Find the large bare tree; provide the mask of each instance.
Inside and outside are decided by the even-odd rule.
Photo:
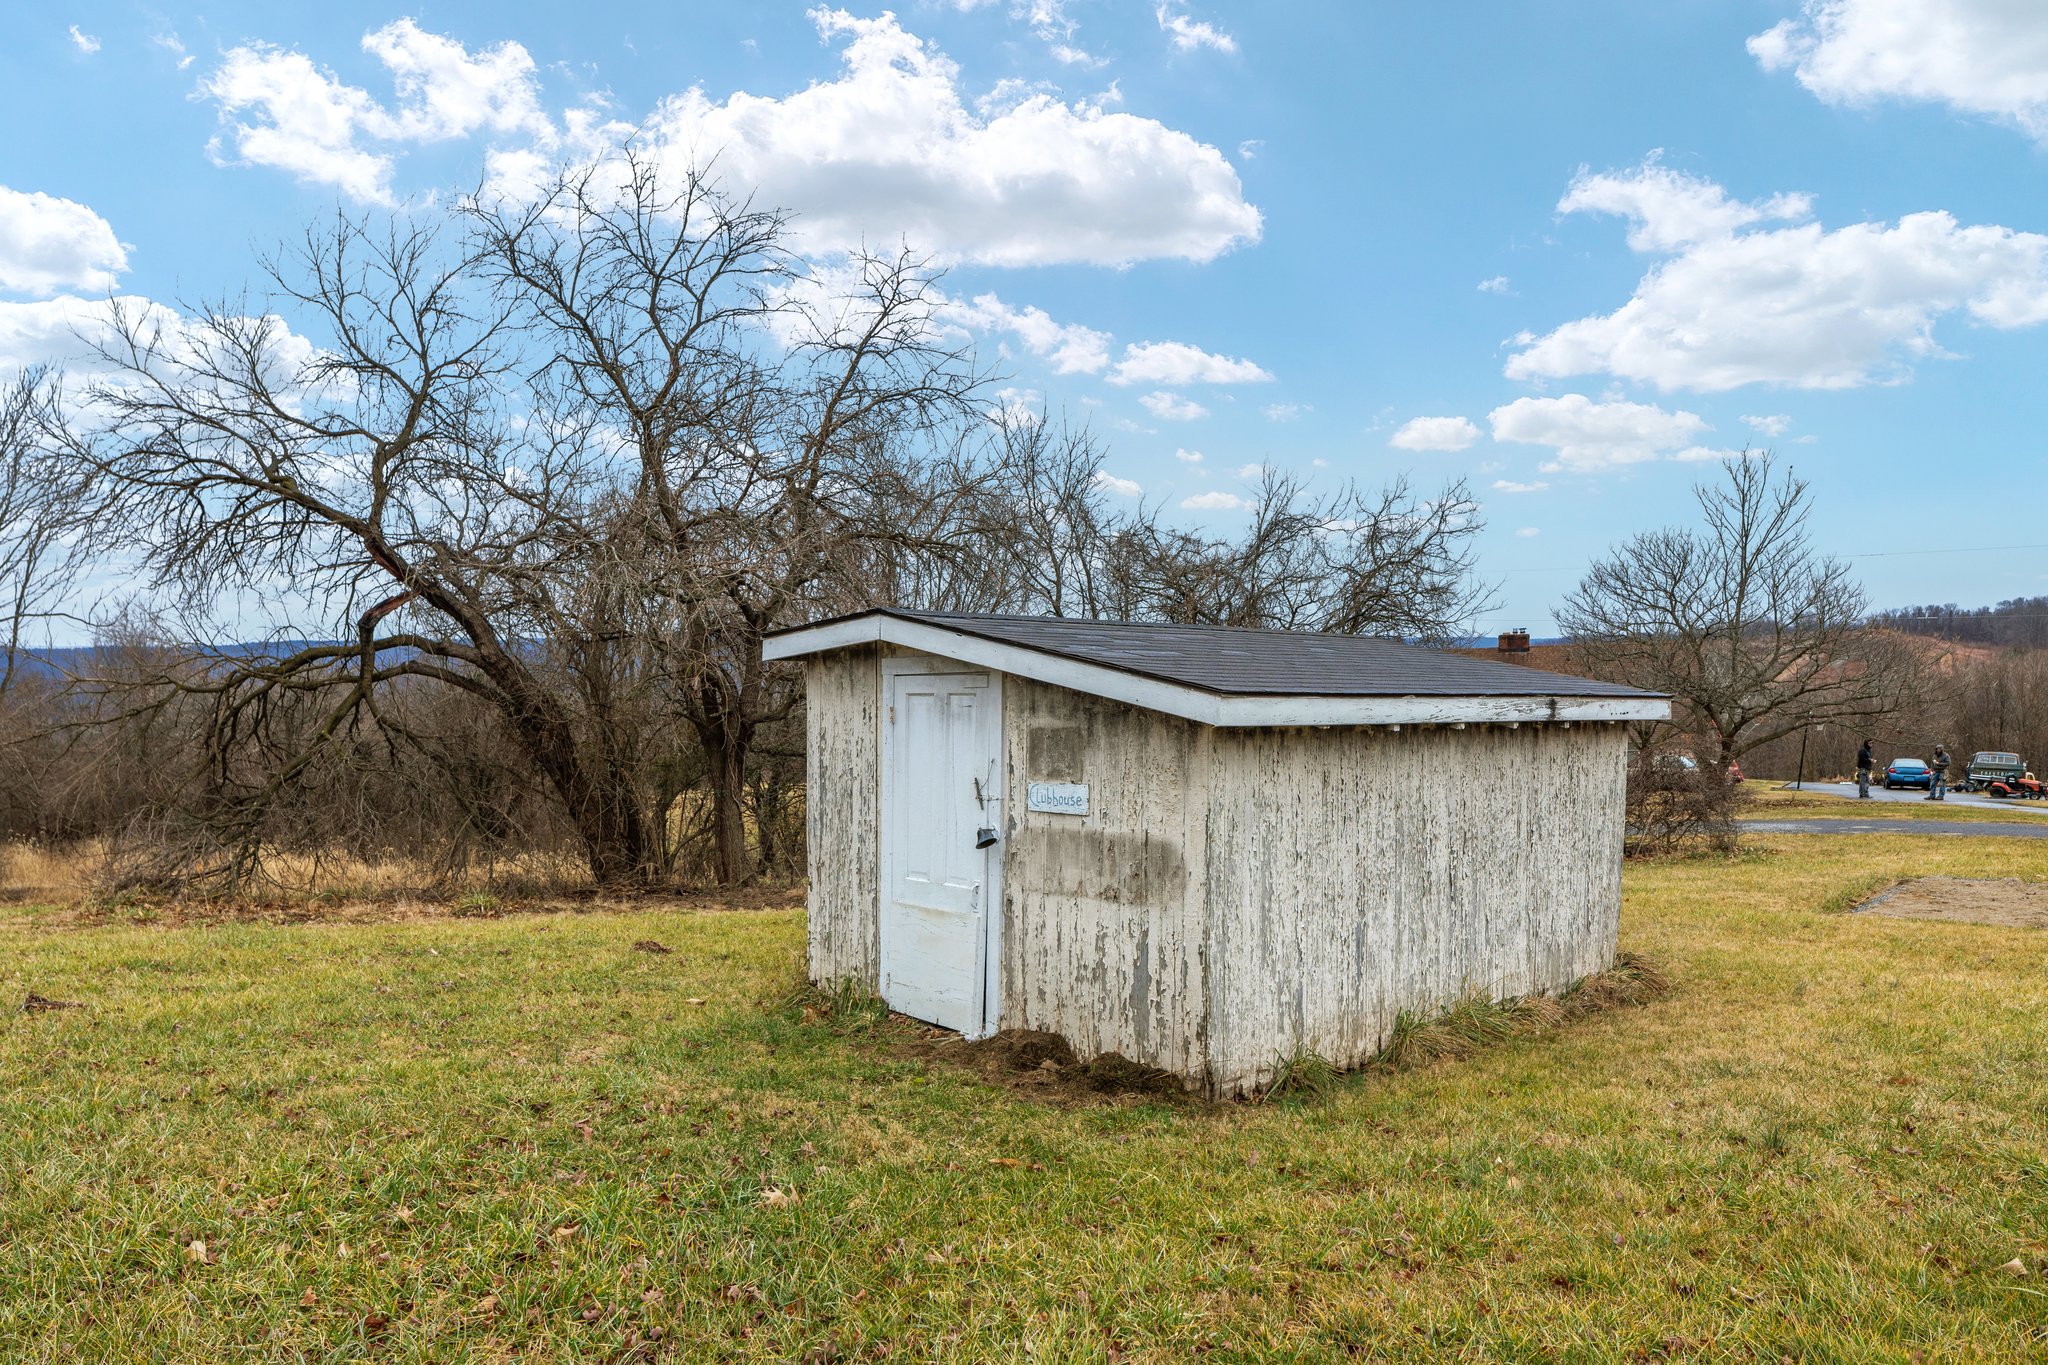
[[[300,644],[228,651],[163,674],[161,691],[213,697],[207,779],[217,788],[210,818],[249,867],[266,809],[365,722],[402,734],[380,700],[396,683],[438,682],[486,705],[561,803],[600,882],[659,876],[674,814],[676,728],[693,731],[710,791],[717,876],[739,882],[751,871],[741,796],[756,730],[784,718],[801,694],[760,660],[762,633],[828,604],[865,605],[878,545],[946,548],[946,509],[972,481],[975,374],[933,318],[933,276],[910,254],[864,257],[822,284],[784,253],[782,218],[727,198],[695,176],[670,189],[630,155],[563,178],[532,203],[466,206],[456,223],[338,220],[268,267],[265,303],[208,307],[187,320],[117,313],[84,420],[51,423],[96,542],[137,567],[137,586],[194,619],[268,596]]]
[[[782,216],[731,200],[696,175],[670,185],[631,153],[560,177],[530,203],[473,205],[469,215],[481,269],[544,362],[526,379],[559,425],[609,436],[621,449],[620,469],[601,524],[598,580],[615,599],[621,630],[646,652],[646,676],[668,715],[692,729],[705,761],[719,879],[742,881],[750,869],[742,793],[757,731],[786,717],[801,699],[794,670],[763,665],[763,634],[816,611],[869,605],[888,584],[879,567],[896,559],[963,552],[963,523],[951,513],[972,492],[986,435],[974,401],[981,382],[966,351],[937,324],[935,275],[912,253],[856,254],[837,271],[815,276],[784,252]]]
[[[1766,455],[1726,461],[1721,480],[1695,486],[1699,524],[1639,533],[1593,565],[1557,615],[1591,669],[1603,677],[1669,693],[1677,703],[1673,722],[1706,749],[1701,757],[1718,769],[1759,746],[1813,723],[1870,723],[1912,704],[1929,675],[1923,651],[1891,632],[1865,627],[1865,596],[1844,562],[1817,552],[1809,532],[1809,485]]]

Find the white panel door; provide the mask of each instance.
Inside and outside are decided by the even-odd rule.
[[[989,673],[889,672],[885,731],[883,877],[880,935],[883,996],[892,1009],[975,1037],[984,1032],[992,872],[999,849],[976,849],[979,828],[999,828],[1000,693]]]

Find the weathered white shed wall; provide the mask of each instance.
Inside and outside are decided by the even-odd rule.
[[[1363,1063],[1383,1045],[1399,1009],[1432,1012],[1471,990],[1500,997],[1555,990],[1611,964],[1617,944],[1626,742],[1622,726],[1550,726],[1218,733],[1213,746],[1206,870],[1210,923],[1209,1086],[1218,1095],[1251,1090],[1271,1079],[1278,1059],[1304,1046],[1343,1066]]]
[[[1005,681],[1008,818],[1005,844],[1002,1027],[1042,1029],[1063,1035],[1083,1058],[1110,1052],[1202,1082],[1206,1064],[1207,970],[1205,890],[1209,758],[1216,731],[1191,722],[1011,675]],[[1032,781],[1085,782],[1090,788],[1090,811],[1085,817],[1028,812],[1025,787]]]
[[[1365,1061],[1382,1046],[1399,1009],[1431,1012],[1476,989],[1498,997],[1558,988],[1611,964],[1617,943],[1626,732],[1611,725],[1227,731],[1009,674],[1004,681],[1005,817],[1000,1026],[1058,1032],[1084,1057],[1111,1051],[1176,1073],[1217,1095],[1245,1092],[1270,1081],[1278,1059],[1304,1046],[1343,1066]],[[810,976],[817,981],[852,978],[878,989],[880,660],[886,645],[814,655],[807,663]],[[1025,787],[1032,781],[1086,782],[1092,804],[1085,818],[1028,812]]]
[[[813,981],[856,980],[879,990],[879,756],[880,646],[866,646],[815,656],[806,665],[808,896],[809,970]]]

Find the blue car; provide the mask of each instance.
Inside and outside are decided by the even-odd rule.
[[[1933,774],[1928,764],[1918,759],[1900,758],[1893,761],[1885,770],[1883,785],[1887,790],[1901,787],[1931,789]]]

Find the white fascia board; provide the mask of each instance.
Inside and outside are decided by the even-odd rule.
[[[784,660],[862,644],[886,643],[1067,688],[1221,728],[1411,724],[1641,721],[1669,719],[1670,703],[1661,697],[1621,698],[1550,696],[1422,696],[1380,697],[1223,695],[983,638],[925,623],[876,614],[790,632],[764,642],[764,660]]]

